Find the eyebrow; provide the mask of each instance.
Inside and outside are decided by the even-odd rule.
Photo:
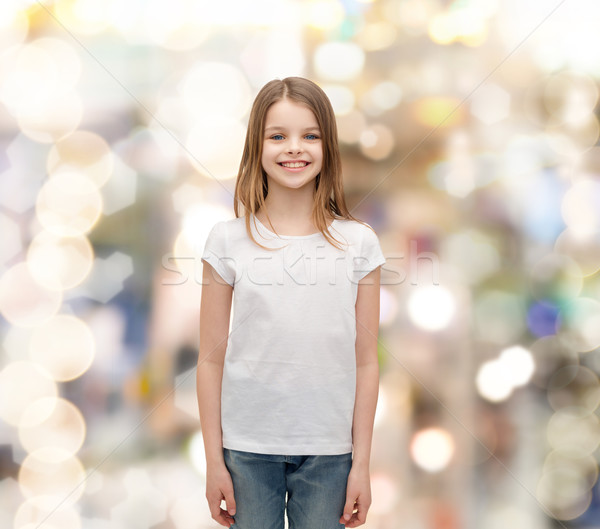
[[[271,126],[265,128],[265,132],[272,130],[284,131],[288,129],[282,126]],[[320,131],[320,129],[317,125],[313,127],[309,127],[303,130],[306,132],[307,131]]]

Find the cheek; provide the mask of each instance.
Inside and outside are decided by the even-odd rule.
[[[266,163],[272,162],[273,158],[274,158],[275,154],[274,150],[272,146],[266,143],[263,147],[262,152],[261,161],[263,165]]]

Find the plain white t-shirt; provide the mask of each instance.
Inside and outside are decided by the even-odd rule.
[[[354,221],[335,219],[329,229],[330,234],[342,243],[344,250],[335,249],[320,233],[303,236],[277,236],[252,215],[250,221],[253,236],[263,245],[276,250],[261,249],[247,235],[244,217],[218,222],[210,231],[202,256],[226,282],[234,287],[232,318],[223,371],[221,402],[222,439],[224,448],[267,454],[302,455],[334,455],[352,452],[352,425],[356,383],[355,339],[356,335],[355,305],[359,280],[385,261],[377,236],[371,228]]]

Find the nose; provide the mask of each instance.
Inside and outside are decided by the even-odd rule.
[[[291,154],[296,154],[302,152],[302,147],[301,143],[298,138],[292,137],[290,137],[288,143],[287,148],[287,152]]]

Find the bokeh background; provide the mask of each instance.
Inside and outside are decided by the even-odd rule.
[[[600,70],[600,3],[595,0],[266,0],[217,2],[205,0],[1,0],[0,15],[0,527],[19,529],[198,529],[214,527],[205,503],[203,450],[194,392],[201,270],[199,255],[213,223],[233,217],[232,197],[249,108],[258,88],[273,78],[301,74],[317,81],[331,98],[338,120],[347,197],[352,213],[375,227],[387,259],[382,275],[380,344],[381,386],[372,457],[373,504],[366,527],[414,529],[600,528],[598,468],[600,381],[600,163],[598,105]]]

